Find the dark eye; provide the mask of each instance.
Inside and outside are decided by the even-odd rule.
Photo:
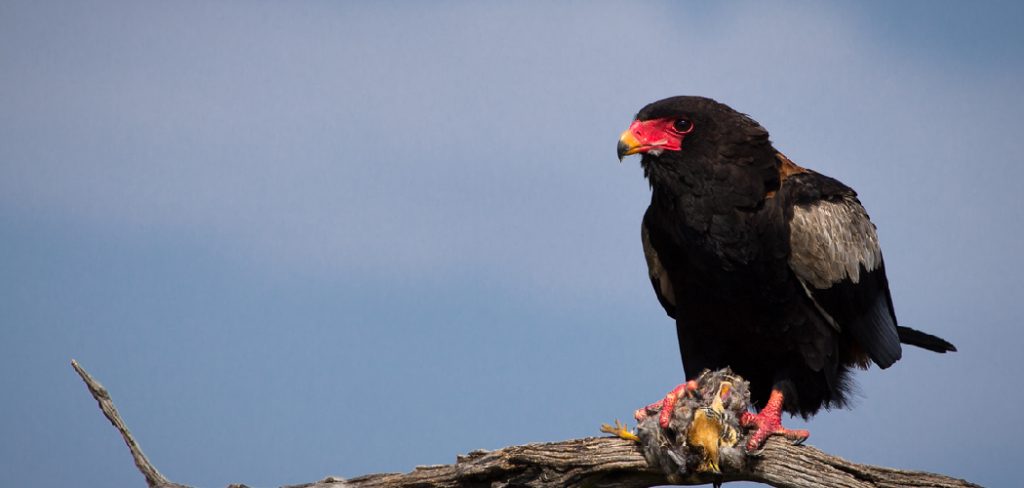
[[[678,132],[683,134],[688,133],[693,130],[693,124],[687,119],[677,119],[673,124],[673,128]]]

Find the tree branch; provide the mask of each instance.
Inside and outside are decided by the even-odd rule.
[[[119,432],[127,446],[139,470],[145,478],[148,486],[152,488],[187,488],[189,487],[171,482],[160,473],[147,458],[121,418],[107,390],[78,364],[76,360],[72,359],[71,365],[85,383],[91,394],[106,417]]]
[[[415,487],[419,488],[464,487],[611,487],[640,488],[669,484],[691,485],[744,480],[763,483],[780,488],[807,488],[825,486],[844,488],[895,488],[918,487],[947,488],[979,487],[967,481],[937,474],[858,464],[825,453],[811,446],[794,446],[779,438],[771,438],[759,456],[742,458],[738,461],[723,457],[721,477],[706,473],[692,473],[685,477],[667,474],[647,463],[639,443],[614,437],[602,437],[513,446],[493,451],[478,450],[457,458],[455,464],[417,467],[413,472],[371,474],[348,479],[330,477],[320,481],[285,488],[386,488]],[[148,460],[122,420],[107,391],[73,359],[71,364],[85,383],[104,414],[121,434],[149,488],[189,488],[167,480]],[[230,485],[239,488],[245,485]]]

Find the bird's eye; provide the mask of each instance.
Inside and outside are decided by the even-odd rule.
[[[684,134],[691,132],[693,129],[693,125],[688,119],[682,118],[676,120],[673,124],[673,129],[678,132]]]

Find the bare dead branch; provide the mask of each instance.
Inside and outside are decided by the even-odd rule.
[[[371,474],[348,479],[330,477],[320,481],[285,488],[361,488],[548,487],[609,487],[640,488],[669,484],[694,485],[716,482],[710,474],[694,474],[688,478],[670,477],[649,465],[637,443],[613,437],[602,437],[513,446],[493,451],[475,451],[457,458],[454,464],[417,467],[413,472]],[[967,481],[933,473],[910,471],[853,463],[825,453],[811,446],[794,446],[778,437],[769,440],[762,454],[757,457],[748,457],[737,466],[724,459],[722,466],[723,475],[718,481],[754,481],[781,488],[807,488],[825,486],[844,488],[902,488],[915,487],[950,488],[979,487]],[[86,384],[104,414],[120,433],[150,488],[189,488],[168,480],[150,463],[120,417],[107,391],[73,359],[73,367]]]
[[[86,384],[91,394],[106,417],[119,432],[130,451],[136,465],[145,478],[149,487],[154,488],[189,488],[189,487],[171,482],[160,473],[147,458],[121,418],[107,390],[78,364],[77,360],[71,359],[71,365]]]

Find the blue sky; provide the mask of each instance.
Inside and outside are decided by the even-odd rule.
[[[1010,420],[1021,403],[1018,323],[1024,311],[1020,246],[1024,208],[1020,201],[1024,8],[1008,3],[536,3],[14,2],[0,4],[0,401],[0,486],[142,486],[125,448],[67,364],[75,357],[107,386],[146,451],[168,478],[196,486],[269,486],[447,462],[473,449],[596,435],[598,426],[658,397],[682,378],[673,327],[650,291],[639,243],[639,220],[650,196],[635,158],[618,165],[613,150],[618,134],[643,104],[676,93],[708,95],[750,114],[769,129],[776,146],[794,160],[856,187],[879,229],[899,319],[954,341],[961,351],[945,357],[911,349],[893,369],[858,374],[862,395],[853,411],[824,412],[809,422],[812,444],[855,461],[942,472],[998,487],[1017,482],[1009,461],[1024,428]]]

